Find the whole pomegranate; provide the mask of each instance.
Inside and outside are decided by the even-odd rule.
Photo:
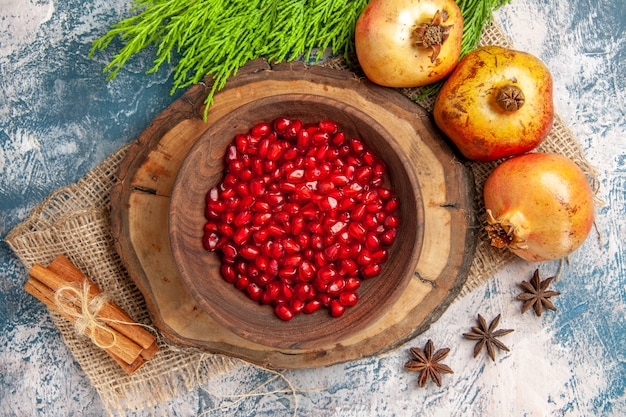
[[[492,245],[501,248],[507,248],[523,259],[535,262],[559,259],[567,256],[579,247],[586,238],[592,226],[594,218],[593,194],[586,177],[580,168],[567,157],[548,153],[530,153],[513,157],[505,161],[494,169],[484,184],[484,201],[487,214],[487,231]]]
[[[364,9],[356,22],[355,33],[355,48],[359,63],[369,80],[380,85],[391,87],[413,87],[431,84],[448,76],[457,64],[460,56],[463,27],[463,18],[459,7],[454,0],[372,0]]]
[[[472,51],[464,57],[444,84],[437,96],[433,112],[436,124],[450,139],[464,156],[472,160],[486,162],[530,151],[539,145],[549,133],[553,120],[553,87],[551,75],[547,67],[537,58],[530,54],[497,46],[486,46]]]

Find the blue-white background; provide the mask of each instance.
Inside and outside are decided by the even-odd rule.
[[[536,54],[549,66],[555,79],[555,107],[582,146],[588,159],[599,169],[600,197],[605,204],[597,210],[598,234],[593,230],[584,246],[573,255],[554,288],[563,294],[554,300],[558,310],[537,318],[532,312],[520,315],[516,283],[530,277],[535,266],[521,261],[506,268],[473,293],[454,303],[426,333],[388,355],[317,369],[285,372],[290,381],[305,392],[298,394],[298,416],[626,416],[626,137],[626,6],[623,0],[515,0],[494,15],[518,48]],[[156,115],[177,97],[169,95],[172,84],[170,67],[147,76],[154,54],[149,50],[133,59],[113,81],[107,82],[101,70],[120,43],[89,60],[90,42],[106,33],[110,25],[129,15],[129,0],[0,0],[0,239],[52,191],[76,181],[115,150],[134,139]],[[0,416],[106,416],[100,399],[62,341],[44,306],[22,291],[27,272],[4,242],[0,242]],[[162,415],[200,415],[275,416],[291,415],[295,404],[293,397],[283,393],[248,398],[231,408],[209,411],[225,403],[219,396],[248,391],[272,375],[250,368],[223,377],[206,391],[198,389],[157,408]],[[417,388],[417,374],[403,370],[410,346],[423,346],[429,337],[439,346],[452,348],[445,361],[456,373],[444,376],[444,387]],[[478,312],[489,318],[502,313],[502,326],[516,331],[502,339],[512,352],[499,354],[496,362],[472,356],[473,343],[462,338]],[[558,263],[539,264],[544,277],[557,272]],[[281,390],[288,386],[278,379],[268,389]]]

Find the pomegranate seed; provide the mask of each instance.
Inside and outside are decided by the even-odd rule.
[[[300,216],[298,216],[292,218],[291,227],[291,231],[292,235],[297,236],[303,231],[306,224],[304,218]]]
[[[377,160],[377,159],[371,150],[365,150],[362,154],[361,156],[363,160],[364,163],[369,166],[373,166]]]
[[[291,220],[291,215],[285,211],[279,211],[273,214],[273,218],[275,222],[283,225],[289,225]],[[279,208],[282,206],[278,205],[275,207]]]
[[[273,142],[269,147],[267,154],[267,159],[270,161],[277,161],[283,154],[283,147],[280,142]]]
[[[363,142],[357,139],[354,138],[349,140],[349,143],[352,150],[355,154],[359,155],[364,152],[365,148]]]
[[[284,266],[284,265],[279,269],[278,273],[278,277],[282,279],[291,279],[295,278],[298,274],[298,268],[293,266]]]
[[[341,250],[341,246],[339,243],[335,243],[331,245],[330,245],[325,248],[323,252],[326,259],[330,261],[334,261],[338,259]]]
[[[395,228],[399,226],[399,220],[397,216],[393,215],[388,215],[384,223],[385,226],[389,228]]]
[[[278,260],[282,260],[285,254],[285,250],[283,244],[279,241],[267,241],[270,246],[268,253],[272,258]]]
[[[318,310],[322,305],[320,301],[318,300],[313,300],[306,302],[302,311],[306,314],[311,314]]]
[[[300,252],[301,249],[299,245],[294,239],[290,238],[286,238],[282,240],[282,244],[286,253],[290,253],[291,254]]]
[[[365,238],[367,231],[363,224],[357,221],[354,221],[349,224],[348,229],[348,233],[355,239],[361,241]]]
[[[311,135],[311,138],[313,143],[318,145],[326,143],[329,141],[331,136],[329,132],[321,131],[323,130],[318,130]]]
[[[289,182],[297,183],[298,182],[303,182],[305,179],[305,173],[304,169],[296,169],[287,174],[286,179]]]
[[[261,274],[261,272],[256,266],[252,265],[248,265],[247,268],[245,275],[250,279],[255,282]]]
[[[299,283],[294,286],[294,294],[297,299],[305,301],[312,299],[314,297],[315,293],[313,286],[307,282],[302,282],[304,283]]]
[[[355,277],[348,277],[346,280],[345,290],[348,291],[353,291],[359,288],[361,284],[361,280]]]
[[[305,250],[309,247],[310,241],[310,236],[307,232],[301,231],[300,233],[296,235],[296,237],[297,241],[301,248]],[[292,230],[293,232],[293,227],[295,223],[292,223]]]
[[[340,301],[335,299],[331,301],[330,305],[330,309],[332,317],[338,317],[342,316],[345,312],[345,308],[346,308]]]
[[[375,251],[381,247],[381,242],[379,236],[372,232],[367,232],[365,239],[365,247],[371,251]]]
[[[234,284],[236,288],[240,290],[244,290],[248,287],[249,283],[249,281],[248,277],[241,275],[239,275]]]
[[[297,141],[297,147],[302,150],[308,148],[311,142],[311,135],[309,131],[305,130],[300,130],[300,132],[298,132]]]
[[[252,236],[253,240],[256,244],[260,244],[264,242],[268,239],[270,235],[268,230],[266,229],[261,229],[254,232],[253,232]]]
[[[340,262],[340,266],[339,273],[342,275],[353,276],[357,274],[358,272],[358,265],[353,259],[347,258],[346,259],[342,259]]]
[[[318,270],[317,275],[322,281],[327,282],[331,281],[334,278],[339,274],[337,272],[332,266],[328,265],[323,267]]]
[[[328,294],[332,296],[337,296],[344,291],[346,283],[344,279],[342,278],[335,278],[329,282],[327,289]]]
[[[307,205],[300,209],[300,215],[306,220],[313,220],[317,218],[319,214],[319,213],[315,206],[311,204],[307,204]]]
[[[234,229],[227,223],[223,223],[219,225],[219,230],[222,235],[227,238],[232,238],[234,235]]]
[[[263,226],[267,224],[271,219],[272,218],[272,214],[268,212],[264,212],[266,213],[256,213],[252,215],[252,222],[253,226]],[[238,215],[235,220],[235,224],[237,224],[237,219]],[[244,211],[248,213],[248,210]]]
[[[234,283],[236,279],[236,271],[234,267],[232,265],[228,264],[222,264],[220,270],[221,270],[221,274],[222,276],[227,282]]]
[[[295,314],[299,313],[303,311],[305,306],[305,301],[300,299],[295,298],[290,302],[289,306],[290,308],[294,313]]]
[[[251,235],[252,234],[252,230],[248,227],[247,226],[243,226],[238,229],[237,230],[233,236],[233,240],[237,245],[241,245],[246,242]]]
[[[307,282],[311,280],[315,276],[317,271],[315,266],[311,262],[307,260],[303,260],[299,266],[298,271],[298,276],[299,280],[303,282]]]
[[[310,240],[310,244],[311,248],[318,250],[323,250],[324,248],[324,238],[322,235],[318,234],[313,234]]]
[[[219,245],[220,238],[218,234],[214,232],[209,232],[211,233],[205,233],[203,236],[203,246],[206,250],[213,251],[218,248],[218,243]]]
[[[247,259],[252,260],[260,254],[260,250],[255,246],[250,245],[246,245],[242,247],[240,252],[241,256],[242,256]]]
[[[331,144],[338,147],[342,145],[345,142],[346,138],[345,134],[342,132],[338,132],[332,136],[331,140]]]
[[[291,126],[292,122],[291,118],[285,117],[278,117],[273,121],[273,125],[274,129],[278,134],[282,134]]]
[[[270,124],[266,122],[262,122],[257,124],[251,128],[251,134],[256,137],[263,137],[269,134],[270,133],[272,128]]]
[[[281,303],[276,305],[275,310],[275,314],[281,319],[285,321],[288,321],[294,318],[294,313],[289,306],[285,303]]]
[[[268,269],[270,260],[269,258],[263,255],[261,255],[254,259],[254,261],[256,266],[259,270],[264,271]]]
[[[338,125],[333,121],[329,120],[321,120],[318,125],[320,130],[331,133],[336,133],[338,129]]]
[[[319,251],[315,251],[313,256],[315,264],[318,268],[320,268],[327,264],[329,262],[324,253],[325,252]]]
[[[296,139],[300,130],[302,129],[302,123],[301,121],[296,119],[292,121],[292,122],[282,134],[283,137],[289,139]]]
[[[371,264],[362,268],[360,272],[364,279],[369,279],[374,277],[380,274],[382,270],[380,264]]]
[[[280,295],[285,299],[289,300],[293,299],[295,294],[293,289],[292,286],[284,282],[281,285],[281,290]]]
[[[270,223],[267,227],[268,230],[271,236],[278,237],[280,238],[285,236],[286,232],[284,228],[279,225],[275,223]]]
[[[340,294],[339,295],[338,299],[341,304],[346,307],[353,306],[357,304],[359,298],[357,293],[353,291],[345,291]]]
[[[266,158],[270,147],[270,141],[267,137],[259,142],[259,145],[257,151],[257,156],[260,158]],[[231,166],[232,168],[232,163]]]
[[[330,304],[332,300],[332,298],[329,294],[323,293],[318,293],[316,297],[316,299],[320,302],[322,306],[326,307],[330,307]]]
[[[292,254],[290,255],[286,255],[283,261],[283,266],[286,267],[298,267],[301,263],[303,259],[302,255],[296,254]]]
[[[366,213],[364,218],[363,221],[363,225],[368,229],[372,230],[376,229],[379,225],[375,215],[372,213]]]
[[[263,292],[262,288],[254,282],[249,284],[246,288],[248,295],[251,299],[256,301],[260,300],[261,296]]]
[[[384,232],[383,233],[380,238],[382,243],[389,245],[393,244],[397,235],[397,230],[396,228],[392,228],[390,229],[389,229]]]
[[[348,185],[350,181],[348,177],[342,174],[331,174],[329,178],[330,181],[336,186],[343,186]]]

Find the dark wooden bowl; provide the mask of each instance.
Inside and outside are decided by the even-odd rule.
[[[397,142],[383,126],[359,109],[331,98],[305,94],[285,94],[259,99],[244,105],[225,115],[213,124],[192,147],[182,164],[173,187],[169,211],[169,229],[171,250],[182,281],[200,307],[216,321],[242,338],[276,349],[314,349],[338,344],[382,316],[394,303],[403,292],[414,273],[422,249],[424,216],[419,184],[413,167]],[[383,266],[383,272],[375,278],[364,281],[359,290],[359,302],[340,317],[334,318],[324,309],[310,315],[298,314],[290,321],[284,321],[275,316],[272,307],[253,301],[221,277],[219,255],[204,250],[202,243],[206,191],[222,180],[226,147],[237,133],[245,133],[257,122],[270,121],[281,115],[298,118],[305,122],[317,122],[323,119],[334,119],[347,135],[361,138],[387,165],[389,181],[400,201],[399,216],[401,223],[396,241],[391,247],[389,259]]]

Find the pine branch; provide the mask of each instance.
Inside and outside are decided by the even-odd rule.
[[[147,73],[157,72],[162,65],[170,65],[175,62],[172,93],[201,81],[205,75],[212,75],[214,82],[206,101],[205,116],[216,92],[223,88],[228,78],[233,75],[250,60],[263,57],[272,62],[292,61],[302,57],[308,62],[312,59],[316,62],[321,59],[325,50],[330,49],[334,55],[343,54],[347,59],[354,50],[354,32],[356,21],[369,0],[134,0],[132,11],[136,14],[113,25],[105,35],[93,42],[89,56],[106,49],[118,37],[125,43],[103,69],[109,80],[114,78],[132,57],[149,46],[156,46],[156,58]],[[491,18],[491,12],[511,0],[457,0],[464,15],[465,25],[462,52],[466,53],[475,48],[483,28]]]

